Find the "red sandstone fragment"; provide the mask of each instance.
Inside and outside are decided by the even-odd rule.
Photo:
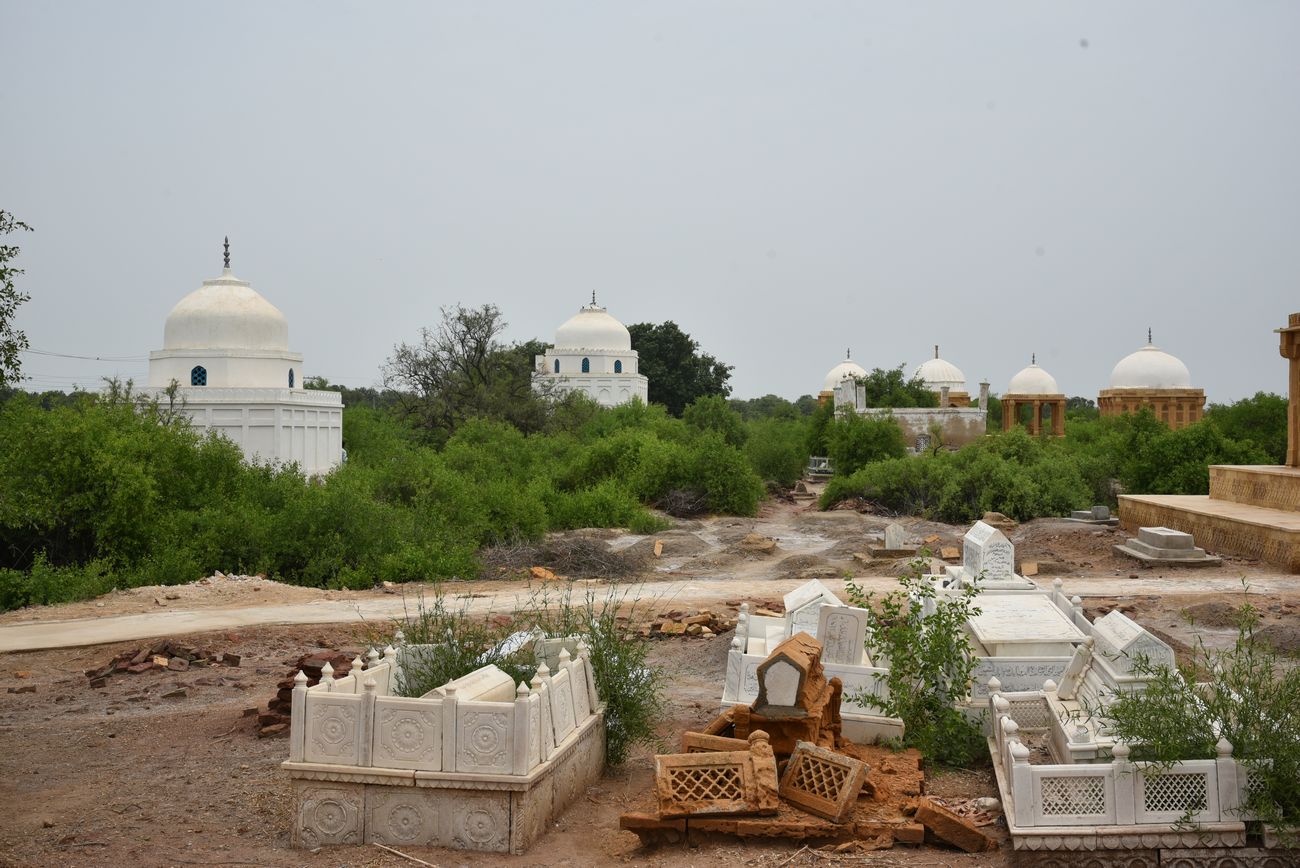
[[[967,852],[978,852],[997,849],[998,845],[996,841],[970,822],[929,799],[924,797],[918,800],[915,818],[941,840]]]

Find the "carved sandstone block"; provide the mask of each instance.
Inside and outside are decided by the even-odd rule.
[[[859,760],[800,740],[796,746],[780,783],[780,797],[811,813],[837,823],[845,822],[852,812],[868,771],[867,765]]]
[[[694,753],[748,750],[749,744],[747,739],[727,737],[703,733],[686,731],[682,736],[682,753]]]
[[[752,710],[768,718],[806,716],[808,707],[820,696],[825,686],[821,659],[822,645],[808,633],[798,633],[777,646],[757,668],[758,694]]]
[[[660,817],[666,819],[697,816],[720,816],[754,814],[775,814],[779,806],[778,786],[775,760],[766,732],[752,733],[748,740],[749,749],[744,751],[694,753],[656,756],[656,790]]]

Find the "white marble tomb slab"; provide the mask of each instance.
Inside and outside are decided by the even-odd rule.
[[[1048,597],[1016,594],[983,594],[977,602],[980,613],[967,620],[971,632],[991,657],[1070,657],[1074,652],[1074,646],[1086,637]]]
[[[1138,657],[1145,657],[1153,666],[1165,666],[1172,669],[1176,666],[1174,653],[1169,646],[1118,610],[1114,610],[1093,623],[1094,653],[1103,656],[1116,671],[1130,672]]]

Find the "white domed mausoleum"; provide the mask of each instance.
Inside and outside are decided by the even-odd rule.
[[[342,400],[339,392],[304,389],[303,355],[288,350],[288,323],[282,312],[230,271],[227,239],[223,273],[180,300],[171,311],[164,326],[164,348],[150,353],[148,386],[158,396],[175,381],[180,387],[177,399],[198,430],[219,432],[240,446],[249,461],[297,463],[308,476],[326,473],[342,461]]]
[[[1115,416],[1138,411],[1147,406],[1172,429],[1176,430],[1201,420],[1205,401],[1204,390],[1192,387],[1189,370],[1182,361],[1152,345],[1150,329],[1147,345],[1122,359],[1113,367],[1108,388],[1099,391],[1098,404],[1101,416]]]
[[[913,378],[919,377],[931,391],[940,394],[945,387],[948,391],[948,406],[965,407],[971,405],[970,396],[967,390],[965,375],[958,367],[939,357],[939,346],[935,345],[933,358],[927,360],[917,367],[913,374]]]
[[[1047,371],[1037,365],[1035,356],[1031,356],[1031,365],[1024,368],[1011,378],[1007,392],[1001,397],[1002,429],[1008,432],[1014,425],[1024,423],[1031,435],[1038,435],[1049,425],[1052,436],[1063,437],[1065,433],[1066,396],[1060,391],[1056,381]],[[1023,419],[1026,407],[1030,409],[1027,421]]]
[[[534,387],[539,391],[553,391],[559,394],[580,391],[607,408],[639,398],[644,404],[648,399],[648,379],[639,373],[638,354],[632,349],[630,332],[622,323],[597,304],[593,293],[591,304],[583,307],[556,330],[554,345],[543,355],[535,357]]]
[[[868,372],[860,365],[851,359],[851,350],[846,350],[846,358],[830,370],[824,379],[823,385],[818,397],[820,404],[831,399],[840,383],[847,379],[856,379],[868,376]]]

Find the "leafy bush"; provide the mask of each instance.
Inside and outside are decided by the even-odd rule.
[[[888,460],[869,464],[850,476],[836,475],[828,484],[820,503],[825,509],[848,497],[861,497],[897,513],[922,515],[936,520],[954,523],[974,521],[989,511],[998,511],[1022,521],[1044,515],[1062,515],[1091,502],[1089,487],[1072,456],[1060,442],[1033,439],[1020,429],[969,445],[957,451]]]
[[[536,671],[531,638],[525,643],[506,643],[506,639],[519,630],[537,631],[550,638],[578,637],[587,644],[598,695],[605,704],[606,760],[612,766],[622,765],[634,745],[653,742],[655,727],[664,712],[663,672],[647,663],[649,644],[629,631],[625,622],[634,615],[636,603],[613,587],[601,589],[599,599],[592,588],[577,600],[571,584],[558,593],[539,589],[510,620],[474,619],[468,612],[469,597],[454,606],[438,591],[429,603],[421,596],[416,611],[398,623],[408,645],[426,645],[405,654],[398,691],[404,696],[417,696],[485,665],[497,665],[517,682],[530,680]],[[374,645],[389,642],[393,638],[374,634],[369,639]]]
[[[1263,785],[1249,792],[1244,809],[1268,824],[1294,836],[1300,829],[1300,732],[1294,724],[1300,717],[1300,669],[1283,661],[1264,640],[1255,636],[1260,616],[1248,602],[1239,609],[1239,633],[1231,649],[1209,649],[1199,637],[1192,661],[1178,670],[1156,665],[1140,656],[1131,661],[1134,671],[1150,679],[1144,692],[1123,692],[1103,711],[1116,737],[1130,743],[1133,759],[1166,765],[1183,760],[1215,758],[1218,739],[1223,736],[1233,747],[1233,757],[1245,764]],[[1200,678],[1208,679],[1208,683],[1192,687]]]
[[[806,450],[807,426],[802,420],[786,419],[769,419],[749,423],[749,436],[745,445],[745,452],[751,466],[761,479],[774,481],[785,486],[792,486],[802,477],[809,453]]]
[[[851,604],[869,610],[866,650],[874,662],[890,668],[884,680],[889,692],[886,700],[863,691],[854,699],[904,723],[903,746],[917,748],[927,760],[953,766],[967,766],[987,754],[980,723],[953,707],[955,702],[965,698],[974,668],[972,650],[964,628],[968,618],[980,612],[975,606],[976,589],[967,586],[960,594],[938,595],[933,584],[923,577],[927,561],[917,560],[900,580],[900,589],[878,596],[847,580],[846,585]],[[925,611],[927,601],[933,605],[930,613]]]
[[[744,445],[749,435],[741,415],[731,408],[725,398],[720,395],[708,395],[696,399],[684,409],[683,420],[687,426],[699,432],[717,432],[730,445],[739,447]]]
[[[835,418],[827,430],[828,455],[837,474],[850,475],[870,463],[905,456],[907,451],[902,431],[892,417],[867,417],[854,412]]]

